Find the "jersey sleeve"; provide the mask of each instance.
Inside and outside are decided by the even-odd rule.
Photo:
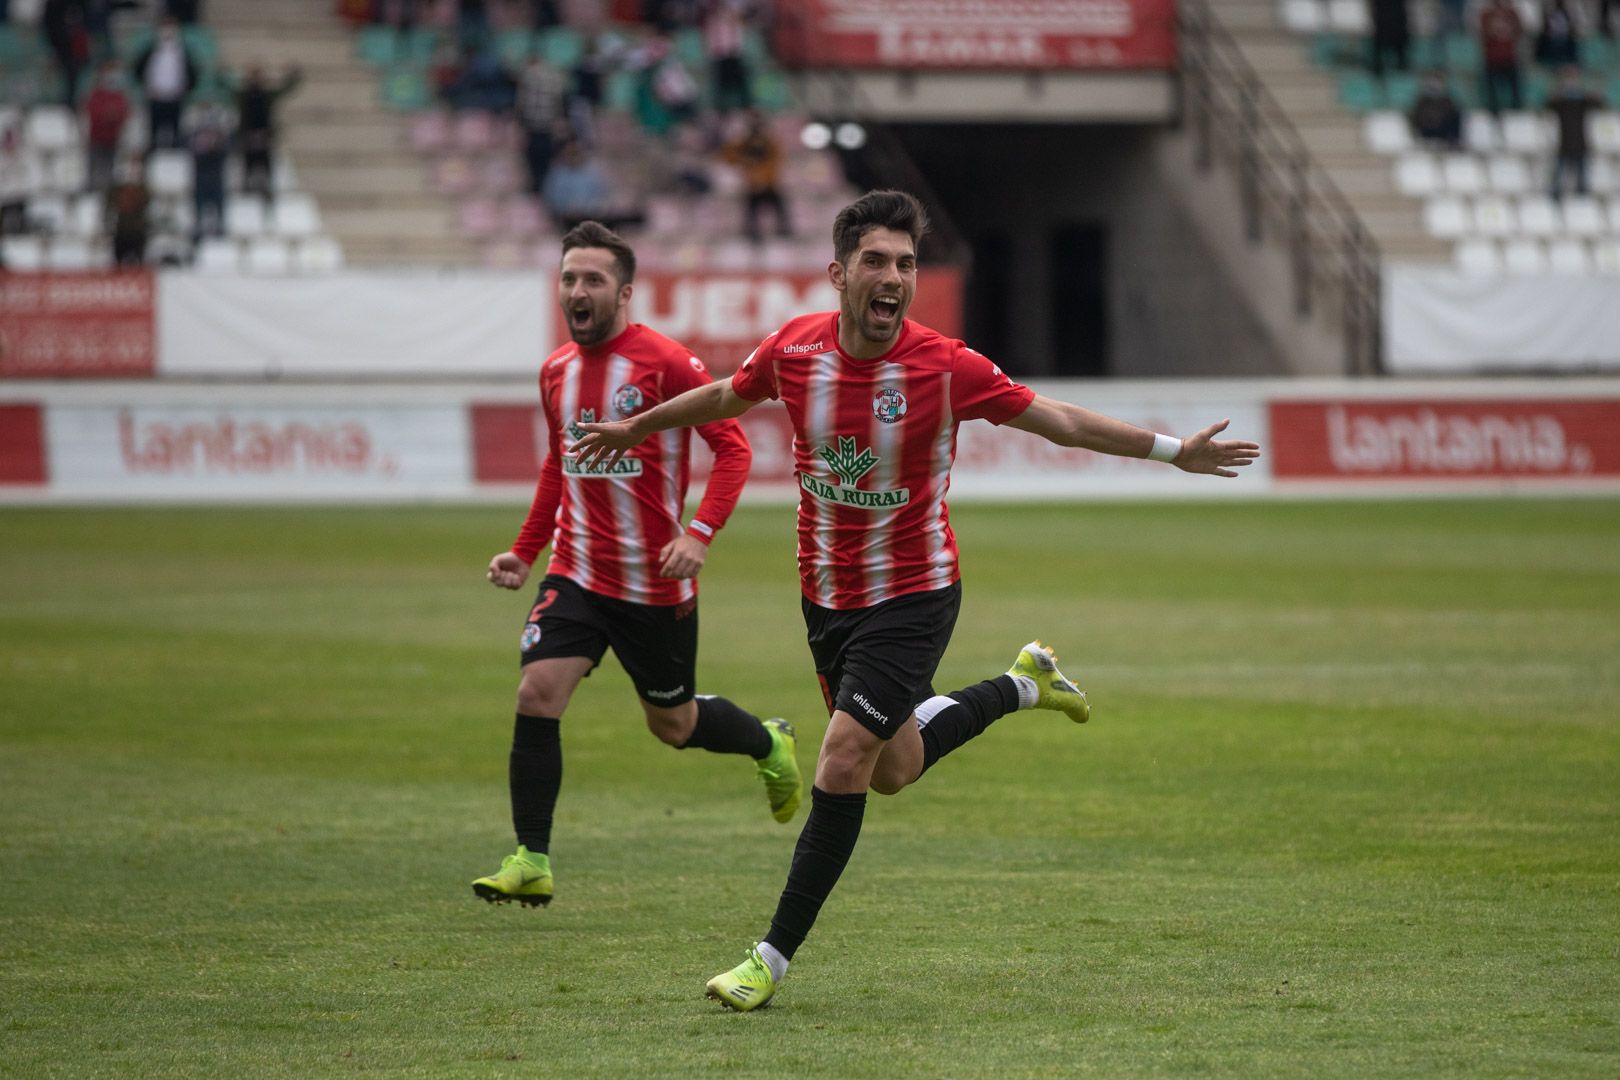
[[[995,364],[978,352],[958,343],[953,358],[951,385],[951,412],[958,420],[985,419],[996,425],[1001,425],[1023,413],[1034,399],[1034,390],[1014,382]]]
[[[773,355],[778,335],[774,333],[765,339],[743,363],[732,377],[732,391],[750,402],[779,398],[780,392],[777,384]]]
[[[707,544],[724,525],[737,503],[751,469],[752,451],[741,426],[735,419],[729,418],[697,426],[696,431],[712,450],[714,461],[703,499],[686,529],[687,533]],[[672,364],[666,373],[665,388],[670,397],[713,381],[698,358],[690,357],[683,361]]]
[[[545,393],[542,389],[542,408],[546,416],[548,432],[546,457],[542,463],[534,497],[529,512],[510,550],[531,567],[541,551],[552,539],[563,490],[563,481],[561,469],[561,426],[557,419],[545,405]]]

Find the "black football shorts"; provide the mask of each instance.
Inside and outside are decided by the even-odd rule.
[[[589,592],[572,580],[558,575],[545,575],[523,629],[521,641],[522,665],[546,658],[587,657],[597,666],[610,646],[631,679],[639,696],[652,704],[669,708],[693,699],[698,629],[696,600],[670,606],[637,604]]]

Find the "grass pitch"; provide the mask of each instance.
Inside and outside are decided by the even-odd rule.
[[[628,682],[612,661],[584,684],[564,722],[565,780],[553,847],[558,899],[544,911],[483,905],[467,886],[511,848],[504,781],[524,596],[490,589],[482,568],[514,533],[523,509],[0,511],[0,1073],[19,1076],[387,1073],[552,1076],[1564,1076],[1620,1076],[1620,502],[1482,502],[958,507],[967,597],[940,689],[999,673],[1038,634],[1091,693],[1095,719],[1082,729],[1048,714],[1010,715],[898,798],[872,797],[859,850],[772,1008],[738,1016],[702,999],[702,986],[764,932],[802,819],[777,827],[746,761],[666,749],[644,731]],[[714,548],[703,582],[701,684],[798,725],[807,772],[824,725],[797,609],[789,509],[741,512]]]

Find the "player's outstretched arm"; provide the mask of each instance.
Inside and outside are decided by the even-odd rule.
[[[731,379],[727,379],[696,387],[627,420],[599,423],[581,423],[577,426],[587,434],[569,446],[567,453],[585,467],[601,463],[610,468],[627,451],[651,435],[669,429],[695,426],[741,415],[758,403],[735,394],[731,388]]]
[[[1008,426],[1031,432],[1062,446],[1077,447],[1118,456],[1145,458],[1151,456],[1160,439],[1154,432],[1076,405],[1037,395],[1024,413],[1006,422]],[[1258,443],[1239,440],[1217,440],[1213,437],[1228,427],[1229,421],[1222,420],[1183,440],[1170,463],[1187,472],[1233,477],[1238,475],[1235,470],[1250,464],[1261,454]],[[1174,448],[1174,440],[1165,440]]]
[[[490,582],[499,587],[513,590],[523,587],[532,566],[510,550],[496,555],[490,561],[487,576]]]

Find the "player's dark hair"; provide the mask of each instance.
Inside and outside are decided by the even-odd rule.
[[[562,237],[561,248],[563,255],[575,248],[598,248],[610,251],[615,258],[620,285],[631,283],[635,277],[636,257],[630,244],[609,228],[595,220],[586,220],[577,224]]]
[[[920,201],[909,193],[896,190],[877,190],[869,192],[845,208],[838,214],[833,227],[836,261],[844,265],[858,249],[862,238],[870,229],[879,227],[909,233],[915,249],[930,227],[928,215]]]

